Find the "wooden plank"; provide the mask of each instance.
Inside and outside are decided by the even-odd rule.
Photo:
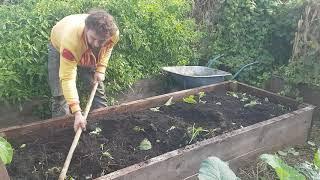
[[[300,144],[306,140],[314,106],[304,104],[303,108],[290,113],[225,134],[161,155],[151,159],[120,170],[99,178],[99,180],[106,179],[176,179],[193,178],[197,172],[201,161],[210,156],[214,155],[222,159],[230,162],[233,168],[239,166],[239,163],[252,158],[262,152],[279,149],[281,147],[288,145]],[[201,91],[208,92],[224,92],[227,90],[239,90],[261,96],[280,103],[296,104],[297,102],[257,88],[245,85],[241,83],[227,82],[201,87],[148,98],[100,109],[92,112],[89,117],[98,120],[107,115],[118,114],[137,111],[164,104],[169,98],[173,97],[174,102],[180,100],[184,97]],[[43,133],[45,131],[48,135],[48,129],[55,130],[61,128],[69,127],[73,124],[72,115],[64,118],[51,119],[41,122],[1,129],[0,130],[1,135],[11,138],[28,135]]]
[[[291,98],[282,96],[279,95],[262,89],[245,84],[238,82],[236,82],[237,85],[235,91],[239,91],[248,93],[249,94],[254,95],[261,98],[268,97],[269,100],[275,103],[288,105],[293,106],[297,106],[301,105],[295,100]],[[305,107],[307,105],[303,103],[301,107]]]
[[[136,180],[143,179],[176,180],[194,176],[198,171],[201,162],[209,156],[216,156],[226,161],[230,161],[232,168],[240,167],[242,160],[255,158],[259,153],[278,149],[285,146],[290,145],[300,144],[306,141],[309,127],[310,127],[314,106],[309,106],[302,109],[265,121],[228,133],[206,140],[197,143],[159,156],[132,166],[114,172],[96,179],[97,180],[115,179],[118,180]]]
[[[204,92],[221,92],[225,91],[228,87],[230,82],[223,82],[217,84],[205,86],[197,88],[180,91],[153,97],[147,98],[118,105],[99,109],[91,112],[88,117],[88,121],[95,120],[93,121],[98,121],[107,115],[119,114],[128,112],[132,112],[141,110],[157,106],[162,105],[168,100],[172,97],[174,101],[180,101],[183,97],[203,91]],[[53,132],[58,130],[62,128],[72,127],[73,123],[73,116],[66,116],[68,117],[57,118],[45,120],[40,122],[36,122],[25,125],[14,126],[12,127],[0,129],[0,136],[5,136],[9,138],[15,138],[21,136],[29,136],[29,138],[34,137],[43,133]]]

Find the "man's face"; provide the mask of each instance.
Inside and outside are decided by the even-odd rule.
[[[100,48],[105,45],[105,43],[112,37],[106,36],[108,37],[102,37],[97,35],[95,31],[88,29],[86,32],[87,40],[90,47],[91,48]]]

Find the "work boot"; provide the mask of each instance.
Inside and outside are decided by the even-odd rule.
[[[66,101],[63,96],[56,96],[58,97],[53,97],[52,110],[52,115],[53,119],[55,117],[59,117],[64,116],[70,114],[69,106],[68,105]]]

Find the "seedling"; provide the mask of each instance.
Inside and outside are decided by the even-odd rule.
[[[167,106],[171,106],[170,105],[174,104],[172,100],[174,98],[172,97],[163,105]]]
[[[144,128],[138,127],[140,126],[136,126],[132,129],[136,132],[145,132]]]
[[[101,155],[100,159],[103,157],[106,157],[110,159],[114,159],[109,152],[109,149],[105,151],[104,150],[104,145],[106,144],[100,144],[100,148],[102,152],[102,156]]]
[[[150,108],[151,111],[157,112],[161,111],[160,110],[159,111],[160,107],[156,107],[154,108]]]
[[[192,127],[190,127],[187,129],[189,137],[190,135],[191,137],[191,138],[188,144],[190,144],[199,134],[200,136],[200,133],[204,132],[208,132],[208,130],[206,130],[201,127],[199,127],[195,128],[195,122]]]
[[[71,176],[70,177],[69,175],[68,180],[74,180],[76,179]]]
[[[238,94],[234,92],[228,91],[226,94],[233,97],[238,98],[239,98]]]
[[[19,147],[22,149],[26,147],[26,144],[23,144]]]
[[[101,128],[97,127],[96,126],[95,130],[90,132],[89,134],[92,135],[99,135],[100,133],[101,132],[102,132]]]
[[[311,141],[306,142],[311,146],[315,146],[315,143]]]
[[[300,153],[293,148],[290,148],[288,151],[288,153],[293,154],[291,155],[298,156],[299,154]]]
[[[53,167],[48,169],[48,173],[53,174],[55,174],[60,173],[61,169],[60,167]]]
[[[86,180],[89,179],[93,179],[92,176],[92,174],[85,176],[85,178]]]
[[[167,133],[172,130],[176,128],[175,126],[171,126],[168,130],[166,130]]]
[[[102,152],[102,157],[106,157],[110,159],[114,159],[110,153],[108,152],[110,150],[108,150],[104,152]]]
[[[189,95],[191,96],[185,97],[184,96],[183,100],[185,103],[192,104],[197,104],[197,100],[196,102],[195,97],[194,95]]]
[[[199,95],[198,99],[199,103],[201,103],[205,104],[206,102],[207,101],[202,101],[201,98],[202,98],[207,95],[203,92],[199,92],[198,95]]]
[[[209,129],[207,134],[204,136],[209,136],[210,135],[214,136],[215,132],[222,129],[218,128],[215,128],[213,129]]]
[[[104,151],[104,144],[100,144],[100,147],[101,151]]]
[[[246,97],[242,97],[240,101],[243,102],[248,101],[250,99]]]
[[[281,156],[287,156],[287,152],[286,152],[279,150],[277,153]]]
[[[245,104],[244,107],[253,107],[257,105],[258,104],[262,104],[256,100],[252,100],[251,102],[250,100],[250,103]]]
[[[139,146],[139,149],[142,150],[147,151],[145,150],[150,150],[152,147],[152,145],[150,141],[146,138],[142,140]]]

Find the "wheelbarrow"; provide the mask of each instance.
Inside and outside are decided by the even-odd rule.
[[[232,77],[231,73],[216,69],[211,68],[204,66],[175,66],[163,67],[162,70],[168,73],[169,77],[174,80],[177,84],[181,86],[185,89],[193,88],[217,83],[222,82],[226,80],[232,80],[236,78],[242,70],[249,66],[259,63],[257,60],[256,62],[250,63],[244,66],[236,73]]]

